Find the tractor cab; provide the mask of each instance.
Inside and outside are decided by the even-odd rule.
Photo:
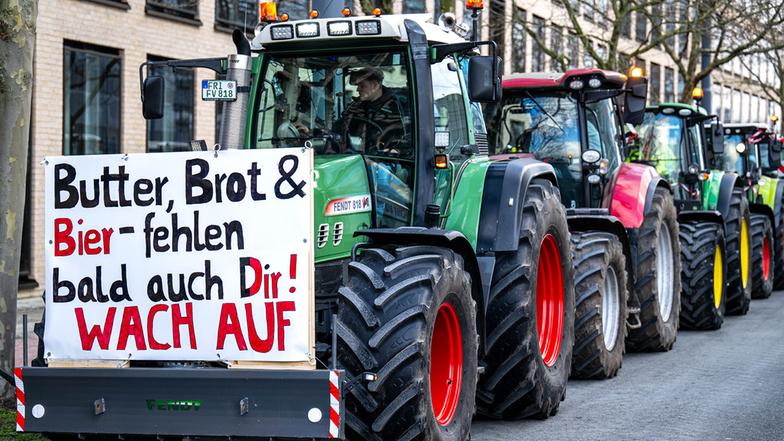
[[[657,106],[647,107],[643,122],[638,129],[640,139],[638,151],[633,155],[633,161],[644,163],[655,167],[661,176],[668,180],[673,189],[676,201],[681,206],[688,201],[700,201],[701,181],[708,179],[711,158],[722,153],[723,139],[720,124],[714,115],[708,115],[704,108],[678,103],[662,103]]]
[[[771,135],[765,124],[727,124],[724,128],[724,143],[726,148],[718,163],[725,172],[734,171],[744,178],[748,189],[759,182],[763,169],[771,169],[771,152]]]
[[[597,208],[602,206],[604,184],[613,178],[623,162],[626,135],[623,123],[637,116],[627,111],[633,107],[644,108],[645,92],[634,91],[633,82],[643,80],[642,86],[647,87],[643,79],[634,78],[628,81],[625,74],[595,69],[576,69],[563,73],[535,73],[517,74],[505,77],[503,82],[504,96],[502,101],[492,109],[490,133],[496,134],[490,141],[494,154],[527,155],[551,164],[556,171],[564,204],[571,208]],[[622,109],[627,109],[625,116]]]

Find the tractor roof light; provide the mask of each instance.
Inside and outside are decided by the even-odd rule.
[[[774,114],[770,116],[770,120],[774,123],[775,123],[779,120],[779,116],[775,114]]]
[[[277,8],[275,2],[259,2],[259,22],[274,22],[278,21]]]
[[[341,12],[344,17],[350,17],[351,15],[351,9],[347,7],[346,7],[342,9]]]
[[[280,21],[285,22],[287,22],[289,19],[289,15],[286,13],[281,13],[280,17]]]
[[[308,22],[304,23],[298,23],[296,26],[296,33],[298,38],[308,38],[317,37],[320,35],[319,24],[315,22]]]
[[[355,22],[355,29],[356,35],[381,35],[381,24],[379,20],[360,20]]]
[[[641,67],[637,66],[633,66],[630,70],[630,77],[633,78],[642,78],[644,75],[644,69]]]
[[[573,90],[579,90],[583,89],[585,85],[583,80],[579,79],[573,79],[575,80],[571,80],[568,84],[569,88]]]
[[[600,87],[602,83],[600,79],[595,77],[588,80],[588,86],[595,89]]]
[[[700,100],[705,97],[704,96],[704,92],[702,88],[700,87],[695,87],[692,91],[692,98],[696,100]]]
[[[481,10],[485,7],[484,6],[483,0],[466,0],[465,4],[465,8],[471,10]]]
[[[661,112],[664,114],[670,115],[675,113],[675,109],[670,107],[666,107],[661,110]]]
[[[382,14],[382,10],[379,8],[377,7],[372,10],[372,14],[376,17],[380,17]]]
[[[689,109],[680,109],[677,113],[681,116],[687,117],[692,115],[692,111]]]
[[[311,19],[315,19],[319,17],[319,11],[315,9],[313,9],[309,11],[309,16]]]
[[[292,24],[287,24],[283,25],[276,25],[271,27],[270,31],[271,39],[274,40],[286,40],[294,38],[294,30]]]
[[[327,24],[327,32],[329,36],[342,36],[351,35],[352,31],[351,22],[346,20],[342,20],[338,21],[332,21]]]
[[[434,167],[437,169],[447,169],[449,166],[448,156],[445,154],[438,154],[434,155]]]

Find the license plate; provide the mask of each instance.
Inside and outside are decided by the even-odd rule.
[[[202,100],[207,101],[232,101],[236,100],[236,81],[222,80],[202,80]]]

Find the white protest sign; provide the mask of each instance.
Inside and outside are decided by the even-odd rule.
[[[45,223],[46,295],[45,356],[50,359],[177,360],[276,361],[313,363],[314,328],[313,317],[313,151],[300,148],[147,154],[50,157],[45,162]]]

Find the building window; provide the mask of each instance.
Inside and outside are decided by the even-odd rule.
[[[598,24],[601,28],[606,29],[608,25],[608,20],[606,19],[608,11],[608,4],[607,0],[595,0],[595,3],[594,3],[598,17],[599,17]]]
[[[622,18],[621,29],[621,33],[623,37],[630,39],[632,38],[631,24],[632,14],[628,13]]]
[[[594,0],[584,0],[583,3],[585,4],[584,11],[584,17],[587,21],[592,22],[594,21],[594,11],[595,9]]]
[[[729,122],[731,121],[731,104],[732,92],[731,88],[726,86],[722,86],[722,110],[721,117],[722,121]]]
[[[420,0],[403,0],[403,10],[402,8],[403,13],[425,13],[426,11],[425,2]],[[490,5],[492,9],[492,5],[497,2],[494,2]]]
[[[217,0],[215,4],[215,17],[216,25],[227,28],[236,29],[253,29],[258,21],[258,3],[253,0]]]
[[[146,0],[145,12],[151,15],[161,15],[174,18],[183,19],[187,21],[193,21],[198,19],[198,1],[190,0]]]
[[[514,72],[524,72],[526,66],[525,62],[526,58],[526,36],[525,23],[527,15],[525,10],[516,7],[512,30],[512,68]]]
[[[537,42],[533,42],[532,47],[532,61],[531,70],[535,72],[545,71],[545,61],[544,52]],[[544,19],[534,15],[532,19],[532,29],[540,41],[545,42],[545,32]]]
[[[173,69],[162,66],[149,66],[149,75],[161,75],[164,79],[164,114],[162,119],[148,120],[147,131],[147,152],[161,152],[184,151],[190,150],[189,142],[193,139],[194,125],[194,74],[192,70],[182,69]]]
[[[639,42],[645,42],[647,39],[647,20],[644,12],[636,12],[635,35],[635,40]]]
[[[568,46],[569,68],[574,69],[578,67],[579,63],[579,42],[578,37],[575,33],[570,33],[568,37]]]
[[[592,57],[588,48],[586,48],[583,53],[583,68],[593,68],[594,65],[594,61]],[[592,48],[593,46],[593,42],[589,42]]]
[[[674,70],[671,68],[665,68],[664,91],[665,98],[664,98],[666,102],[675,102],[675,97]]]
[[[578,0],[567,0],[569,3],[575,15],[579,15],[580,7],[580,1]]]
[[[650,104],[655,105],[660,102],[661,90],[661,66],[655,63],[651,63],[650,74]]]
[[[607,46],[603,44],[598,44],[596,50],[598,58],[600,61],[605,62],[607,61]]]
[[[563,54],[563,28],[559,26],[553,25],[550,30],[550,40],[551,42],[550,47],[554,52],[560,56]],[[553,59],[551,66],[551,70],[556,71],[561,71],[562,67],[560,61],[560,60]]]
[[[121,74],[122,69],[119,51],[80,43],[65,42],[64,48],[63,119],[63,155],[74,155],[120,153],[121,98]]]

